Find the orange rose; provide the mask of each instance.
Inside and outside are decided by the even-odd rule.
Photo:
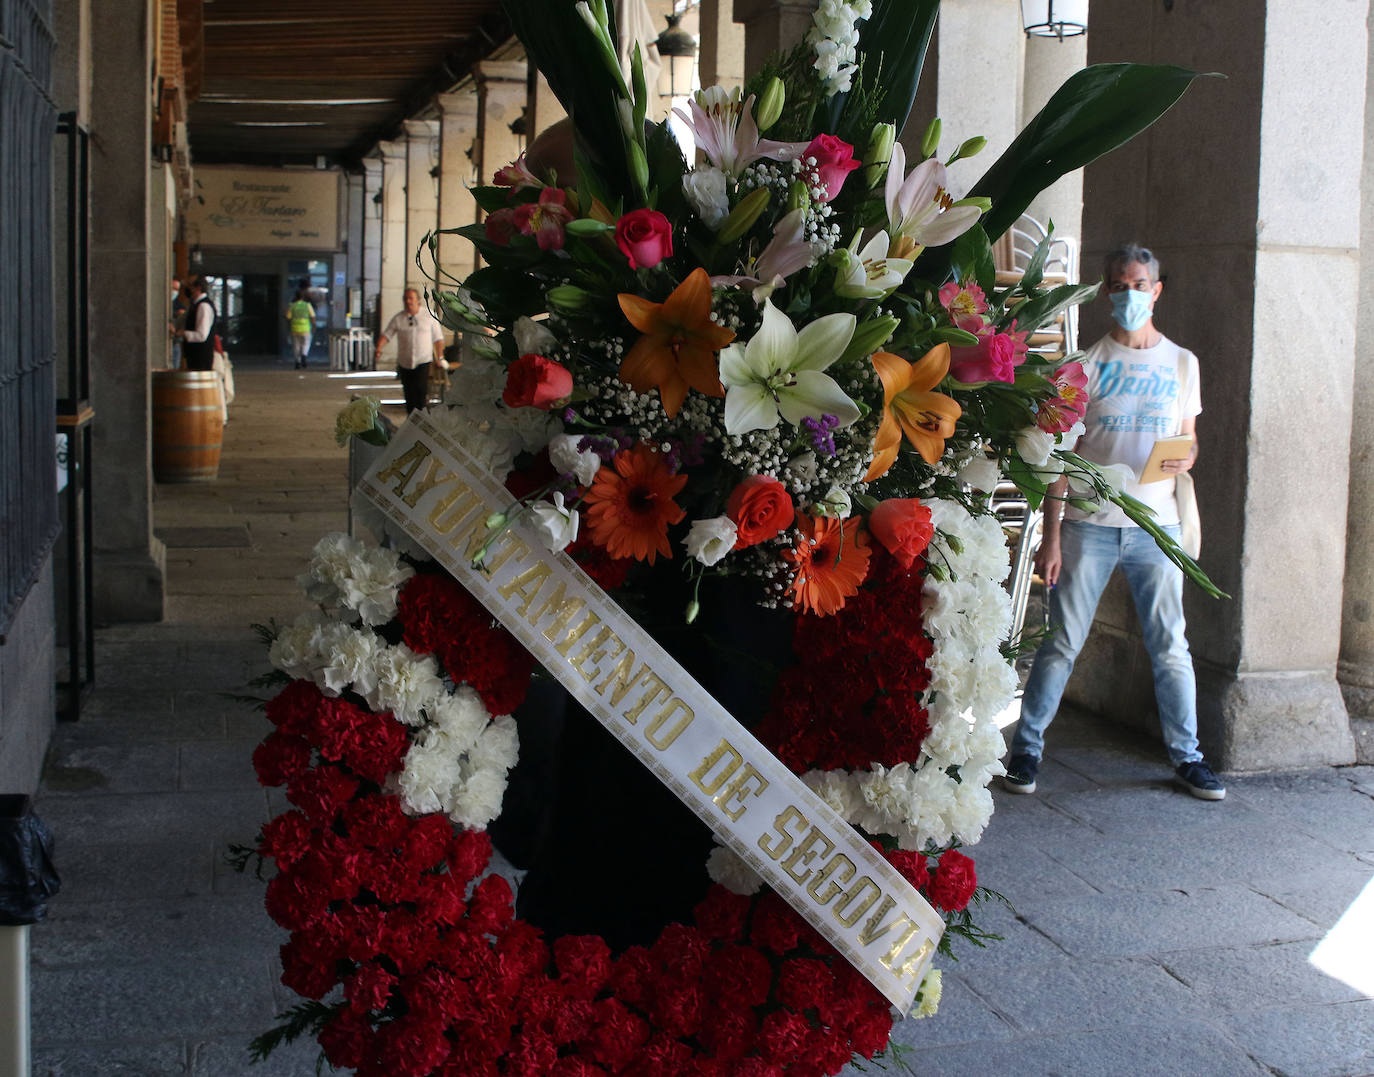
[[[868,516],[868,529],[904,568],[909,569],[915,560],[928,546],[934,531],[930,510],[917,499],[891,499],[881,502]]]
[[[737,524],[738,534],[734,548],[741,549],[774,537],[793,523],[795,512],[791,498],[784,486],[775,478],[767,476],[751,476],[737,485],[727,501],[727,516]]]

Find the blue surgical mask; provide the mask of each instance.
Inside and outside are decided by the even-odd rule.
[[[1121,328],[1129,332],[1141,328],[1151,317],[1151,292],[1129,289],[1110,294],[1113,318]]]

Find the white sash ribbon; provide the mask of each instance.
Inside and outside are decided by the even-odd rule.
[[[903,1013],[908,1013],[944,927],[939,915],[887,860],[734,719],[566,554],[550,554],[535,533],[517,522],[489,547],[481,571],[471,561],[492,536],[486,519],[510,507],[510,493],[422,413],[416,412],[359,484],[361,491],[454,575],[590,713],[705,822],[719,840],[745,861]]]

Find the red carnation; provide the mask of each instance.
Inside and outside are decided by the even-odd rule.
[[[315,825],[327,825],[331,823],[337,811],[350,801],[359,787],[358,781],[335,766],[321,765],[301,774],[288,784],[287,797],[290,802],[303,810]]]
[[[266,717],[283,733],[309,736],[313,728],[316,708],[323,696],[318,687],[311,681],[300,679],[293,681],[272,700],[267,703],[265,709]]]
[[[288,867],[310,851],[314,837],[310,820],[300,811],[292,810],[279,815],[264,826],[259,847],[260,854],[274,858],[282,868]]]
[[[610,978],[612,968],[612,958],[610,948],[600,936],[562,936],[555,941],[553,947],[554,959],[559,975],[560,982],[567,986],[576,998],[594,999]]]
[[[259,781],[262,785],[270,787],[285,785],[292,779],[305,772],[311,763],[312,751],[310,743],[301,736],[274,731],[268,735],[252,754],[253,764]]]
[[[938,861],[929,889],[929,895],[933,904],[945,911],[957,911],[965,908],[976,890],[977,882],[974,861],[956,850],[950,850],[943,854]]]
[[[510,408],[533,406],[541,410],[549,410],[555,403],[568,397],[572,393],[573,381],[571,371],[557,362],[536,354],[525,354],[511,364],[507,371],[507,382],[502,397],[503,402]]]
[[[926,858],[923,854],[913,851],[896,850],[885,854],[888,860],[911,885],[920,891],[928,885],[930,878]]]

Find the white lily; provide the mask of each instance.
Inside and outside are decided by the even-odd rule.
[[[914,167],[908,176],[905,172],[905,151],[898,141],[893,147],[885,185],[885,199],[891,236],[891,251],[905,255],[916,252],[922,247],[947,243],[968,230],[981,217],[982,209],[973,205],[955,205],[947,191],[948,178],[945,167],[935,158],[928,159]]]
[[[736,176],[755,160],[765,157],[780,161],[795,160],[809,143],[786,143],[760,138],[753,114],[754,95],[742,100],[739,87],[729,92],[717,85],[697,92],[689,102],[690,115],[677,108],[673,110],[692,130],[697,145],[702,149],[713,166],[732,176]]]
[[[913,261],[897,257],[888,257],[889,239],[887,231],[880,231],[856,254],[858,235],[847,252],[846,268],[839,274],[834,291],[845,298],[876,299],[884,297],[899,285],[912,268]]]
[[[766,299],[761,327],[747,345],[732,344],[720,354],[720,379],[726,389],[725,428],[732,435],[776,427],[781,417],[796,426],[805,417],[836,416],[839,428],[848,426],[860,417],[859,408],[824,371],[839,359],[853,336],[857,319],[849,313],[828,314],[797,331],[792,322]]]

